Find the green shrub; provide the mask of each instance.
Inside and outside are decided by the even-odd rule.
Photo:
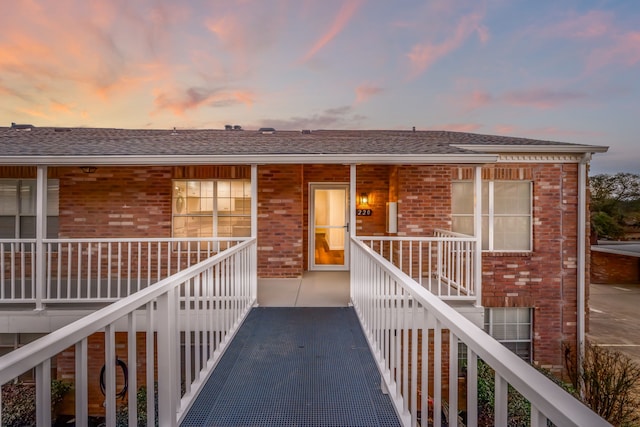
[[[25,426],[32,426],[36,425],[36,391],[35,384],[29,383],[18,382],[16,383],[8,383],[2,386],[2,427]],[[72,385],[67,382],[57,380],[53,380],[51,384],[51,402],[52,420],[55,421],[57,409],[65,394],[72,389]]]

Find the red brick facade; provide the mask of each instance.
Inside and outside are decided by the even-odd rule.
[[[482,304],[486,307],[529,307],[534,309],[533,359],[536,363],[555,369],[562,369],[562,344],[576,342],[578,166],[574,164],[553,164],[539,163],[490,166],[483,169],[483,178],[531,180],[533,184],[533,251],[520,253],[484,253],[483,258],[483,287]],[[60,179],[59,237],[170,237],[172,178],[248,178],[248,167],[158,167],[99,167],[94,174],[83,174],[79,168],[51,168],[49,175]],[[260,165],[258,171],[258,276],[263,277],[299,277],[308,267],[309,183],[322,182],[349,183],[351,168],[347,165]],[[454,179],[472,179],[473,168],[445,165],[361,166],[357,167],[356,194],[367,192],[373,215],[355,218],[357,235],[385,235],[386,202],[398,201],[398,236],[431,236],[436,228],[451,229],[451,184]],[[91,346],[92,373],[104,364],[101,348]],[[66,366],[72,358],[72,351],[58,358],[58,375],[64,378]],[[0,177],[19,173],[32,179],[34,170],[13,168],[14,172],[0,170]]]
[[[597,251],[591,251],[591,282],[601,284],[636,284],[640,283],[640,259],[639,257],[614,254]]]

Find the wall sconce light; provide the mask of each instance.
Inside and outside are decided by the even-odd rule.
[[[362,192],[358,198],[359,205],[363,205],[365,206],[369,204],[369,197],[367,193],[366,192]]]
[[[80,167],[83,172],[88,174],[93,173],[97,170],[97,168],[93,166],[82,166]]]

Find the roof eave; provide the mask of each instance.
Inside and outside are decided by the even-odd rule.
[[[52,166],[72,166],[93,165],[97,166],[156,165],[192,165],[215,164],[235,165],[260,164],[477,164],[494,163],[498,162],[498,156],[493,154],[471,153],[467,154],[368,154],[275,154],[214,156],[210,155],[154,156],[0,156],[0,165],[25,166],[45,165]]]
[[[511,145],[489,144],[484,145],[478,144],[451,144],[451,146],[458,148],[486,153],[578,153],[604,153],[608,151],[609,146],[582,145],[577,144],[557,145]]]

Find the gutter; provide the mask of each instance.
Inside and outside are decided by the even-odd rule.
[[[478,151],[486,153],[574,153],[578,154],[589,153],[604,153],[608,151],[609,146],[582,145],[578,144],[556,145],[552,144],[548,145],[511,145],[489,144],[451,144],[451,146],[472,151]]]
[[[579,375],[578,378],[581,378],[585,347],[586,313],[586,253],[589,247],[586,242],[587,216],[587,181],[588,165],[592,155],[586,152],[578,166],[578,196],[577,241],[577,328],[577,363]],[[578,385],[578,390],[581,396],[583,392],[581,384],[579,380]]]
[[[30,156],[0,156],[0,165],[22,165],[77,166],[91,165],[95,166],[108,165],[115,166],[138,165],[210,165],[214,164],[227,165],[270,164],[383,164],[394,165],[417,164],[479,164],[494,163],[498,162],[498,156],[493,154],[470,153],[465,154],[354,154],[334,153],[330,154],[316,153],[312,154],[265,154],[243,155],[161,155],[137,155],[133,156],[123,155],[112,156],[102,155],[80,156],[76,155]]]

